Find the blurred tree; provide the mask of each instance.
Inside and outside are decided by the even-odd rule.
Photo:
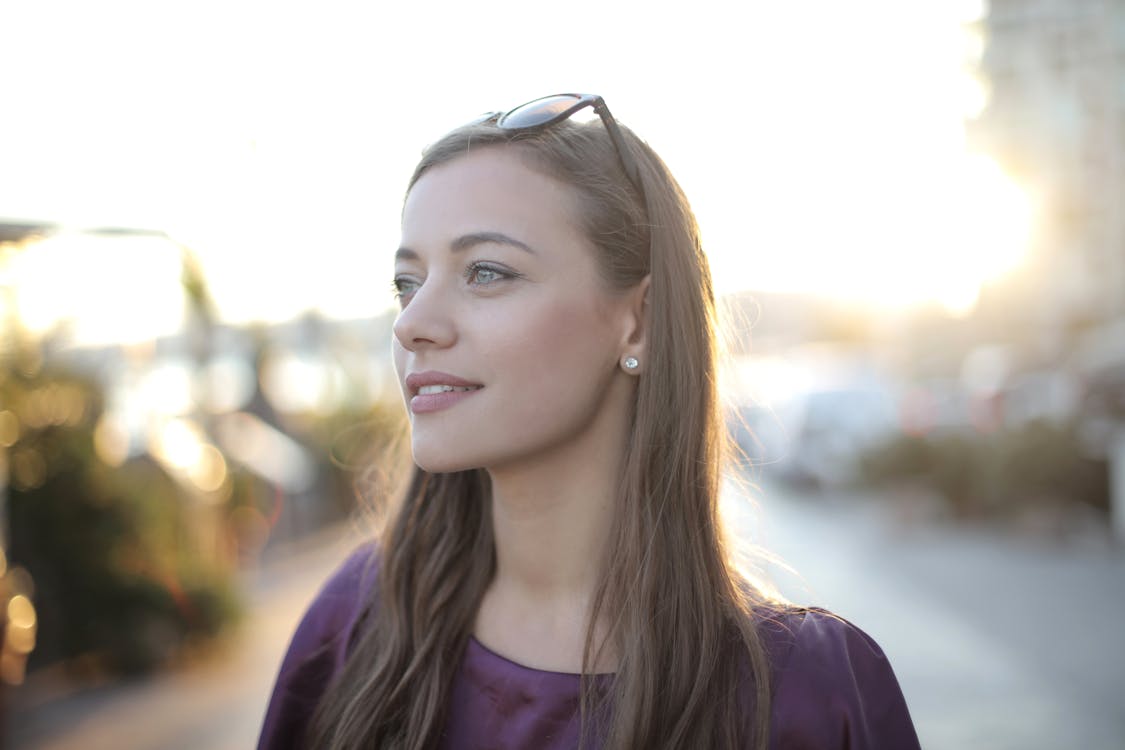
[[[70,374],[40,372],[29,374],[10,371],[0,386],[1,399],[19,421],[18,438],[11,447],[10,527],[12,563],[26,567],[35,583],[41,633],[30,667],[92,654],[100,666],[127,673],[149,670],[165,661],[190,639],[212,636],[238,613],[238,605],[229,572],[201,555],[187,534],[183,515],[190,499],[166,472],[149,458],[134,459],[119,467],[109,467],[96,456],[94,427],[102,410],[100,392],[92,382]]]
[[[955,518],[1009,518],[1030,510],[1053,510],[1061,512],[1082,508],[1108,512],[1108,470],[1105,460],[1087,455],[1076,423],[1053,424],[1039,419],[1026,424],[989,433],[964,431],[898,436],[865,452],[861,461],[862,475],[872,485],[918,484],[934,488],[947,500]]]

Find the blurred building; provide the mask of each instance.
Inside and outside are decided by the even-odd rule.
[[[1063,399],[1077,407],[1086,452],[1108,461],[1111,515],[1119,538],[1125,540],[1125,0],[990,0],[981,30],[984,42],[979,71],[988,94],[986,107],[967,130],[972,143],[1037,195],[1039,216],[1029,263],[991,307],[1014,310],[1007,321],[1023,331],[1023,344],[1014,358],[1039,371],[1043,383],[1057,381],[1081,396]],[[1028,403],[1044,403],[1049,391],[1026,379]],[[1008,393],[1008,412],[1018,400]]]
[[[988,94],[987,104],[978,119],[968,125],[973,146],[987,153],[1038,196],[1041,222],[1028,271],[1019,283],[1033,323],[1056,341],[1056,352],[1074,343],[1071,333],[1097,328],[1111,320],[1125,318],[1125,3],[1121,0],[991,0],[981,29],[985,44],[979,72]]]

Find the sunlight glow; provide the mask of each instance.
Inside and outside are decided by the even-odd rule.
[[[461,63],[478,52],[475,14],[457,4],[442,4],[443,24],[434,27],[429,6],[341,4],[313,11],[256,0],[205,0],[174,11],[123,0],[68,9],[67,27],[57,25],[55,4],[48,0],[0,9],[0,26],[15,30],[0,51],[0,68],[18,70],[9,99],[26,103],[0,146],[0,205],[10,218],[40,218],[67,226],[151,226],[166,231],[198,257],[222,322],[289,320],[312,308],[331,318],[375,316],[394,305],[388,287],[403,188],[422,147],[483,109],[508,107],[555,90],[589,90],[605,95],[615,114],[649,141],[676,174],[698,214],[718,290],[799,291],[901,306],[939,299],[956,311],[972,306],[981,283],[1017,263],[1029,224],[1028,202],[993,169],[966,156],[962,120],[983,108],[988,90],[969,73],[984,44],[979,27],[984,1],[864,0],[858,3],[753,3],[736,11],[724,2],[631,5],[575,0],[555,33],[582,32],[584,18],[595,15],[614,44],[599,56],[543,56],[538,35],[508,34],[507,56],[539,61],[490,78]],[[82,343],[142,341],[183,327],[184,313],[175,245],[167,241],[62,235],[20,253],[16,278],[19,318],[37,334],[60,326]],[[487,33],[501,35],[522,9],[514,0],[499,0]],[[413,28],[428,28],[426,55],[414,52]],[[663,54],[668,34],[677,38],[683,54]],[[646,19],[646,34],[630,34],[639,13]],[[690,101],[671,101],[671,89],[691,91]],[[645,76],[636,76],[636,60],[645,60]]]
[[[1016,267],[1027,252],[1033,220],[1032,202],[1026,191],[1009,178],[988,158],[953,151],[918,165],[895,163],[895,154],[873,152],[849,171],[825,175],[821,185],[808,187],[816,193],[816,218],[764,216],[741,252],[710,252],[720,291],[739,291],[750,280],[761,279],[760,287],[810,292],[897,308],[928,301],[937,301],[953,314],[965,314],[975,305],[982,286]]]
[[[985,280],[992,280],[1016,266],[1026,252],[1032,221],[1032,204],[1026,192],[1014,181],[1006,175],[994,161],[987,157],[975,156],[968,160],[965,171],[963,212],[969,249],[965,253],[976,259]]]
[[[14,284],[17,316],[27,329],[39,335],[62,327],[76,340],[86,343],[136,343],[176,332],[183,324],[183,298],[178,284],[181,271],[179,249],[167,240],[149,236],[97,235],[71,232],[52,236],[26,246],[12,261],[11,277]]]
[[[946,262],[935,267],[940,270],[934,282],[942,291],[939,298],[952,312],[966,314],[975,302],[983,284],[997,279],[1018,265],[1028,250],[1033,218],[1032,202],[1025,191],[1005,174],[992,160],[980,155],[965,160],[959,187],[959,203],[954,205],[950,219],[951,235],[947,247]]]

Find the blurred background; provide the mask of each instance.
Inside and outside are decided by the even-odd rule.
[[[475,115],[560,91],[594,91],[664,157],[694,203],[721,296],[731,356],[724,378],[732,432],[744,455],[726,502],[740,536],[777,554],[767,571],[793,600],[830,607],[870,632],[891,656],[926,748],[1125,747],[1125,174],[1125,3],[1121,0],[908,0],[595,3],[579,0],[538,12],[523,4],[206,1],[186,3],[2,1],[0,5],[0,626],[0,744],[15,748],[245,748],[253,745],[277,667],[295,623],[321,581],[364,533],[356,491],[372,482],[369,467],[406,424],[389,362],[391,264],[403,187],[423,146]]]

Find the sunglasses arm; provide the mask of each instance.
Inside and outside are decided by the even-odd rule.
[[[645,196],[640,171],[627,141],[621,129],[602,98],[597,96],[592,106],[602,120],[614,144],[623,168],[630,181],[644,200]]]

